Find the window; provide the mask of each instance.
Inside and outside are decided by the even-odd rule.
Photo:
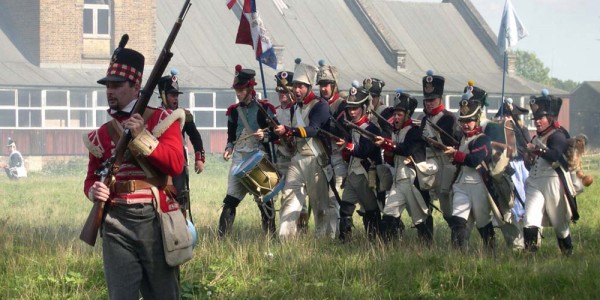
[[[110,37],[110,8],[106,0],[85,0],[84,6],[83,17],[83,29],[84,37]]]
[[[15,106],[15,102],[16,98],[15,95],[15,90],[0,90],[0,106]]]
[[[54,91],[48,90],[46,91],[45,92],[46,102],[46,106],[55,107],[64,107],[68,106],[67,91]]]

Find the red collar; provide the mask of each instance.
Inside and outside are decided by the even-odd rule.
[[[444,104],[441,104],[441,105],[433,109],[429,114],[430,116],[434,116],[438,114],[444,110],[445,109]]]
[[[411,126],[413,122],[412,123],[412,118],[410,118],[402,124],[401,128],[404,128],[408,126]]]
[[[357,122],[353,122],[355,125],[360,126],[365,123],[367,123],[369,119],[367,115],[363,115]]]
[[[329,105],[333,104],[335,101],[339,99],[339,93],[337,92],[335,92],[333,96],[332,96],[330,100],[328,100]]]
[[[537,135],[541,137],[547,134],[554,129],[559,128],[560,128],[560,125],[558,121],[555,121],[554,123],[549,126],[545,129],[540,132],[537,132]]]
[[[316,98],[315,93],[314,95],[313,91],[310,91],[308,95],[303,99],[303,105],[306,105]]]
[[[469,138],[477,134],[482,133],[482,127],[480,126],[475,127],[473,130],[472,130],[468,132],[465,134],[467,138]]]

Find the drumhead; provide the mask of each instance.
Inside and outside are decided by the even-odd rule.
[[[233,170],[233,173],[235,177],[241,178],[254,169],[258,163],[262,160],[265,155],[265,153],[259,150],[258,150],[254,152],[253,152],[240,164]]]

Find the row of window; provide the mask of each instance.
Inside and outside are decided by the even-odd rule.
[[[46,90],[24,89],[0,89],[0,128],[42,128],[49,129],[72,128],[95,128],[108,121],[106,93],[102,90],[92,91],[88,90]],[[190,91],[180,96],[180,106],[188,109],[193,113],[196,126],[202,129],[225,129],[227,122],[225,115],[226,108],[236,102],[235,92],[231,91],[208,92]],[[149,106],[160,107],[160,100],[156,97],[151,100]]]
[[[50,129],[73,128],[97,128],[108,120],[105,90],[86,90],[82,89],[66,90],[5,89],[0,89],[0,128],[41,128]],[[227,119],[224,113],[228,107],[236,102],[235,92],[231,90],[224,90],[220,91],[186,91],[179,97],[179,106],[190,110],[194,116],[195,124],[201,129],[225,129],[227,125]],[[456,112],[462,97],[458,95],[446,95],[445,106],[452,111]],[[489,96],[488,100],[490,108],[499,107],[500,103],[500,96]],[[382,97],[383,102],[389,105],[393,105],[392,95],[387,95]],[[520,106],[529,108],[524,96],[516,101]],[[492,120],[498,109],[488,109],[487,117]],[[160,106],[160,99],[155,97],[150,101],[150,106]],[[419,108],[415,113],[416,118],[423,110]],[[530,128],[533,124],[529,120]],[[271,95],[276,95],[273,91]]]

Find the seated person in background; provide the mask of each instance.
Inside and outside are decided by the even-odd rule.
[[[24,165],[24,160],[20,152],[16,148],[16,144],[9,136],[7,147],[9,154],[8,159],[8,163],[1,163],[0,167],[4,168],[5,171],[8,177],[13,180],[16,180],[20,178],[27,177],[27,171]]]

